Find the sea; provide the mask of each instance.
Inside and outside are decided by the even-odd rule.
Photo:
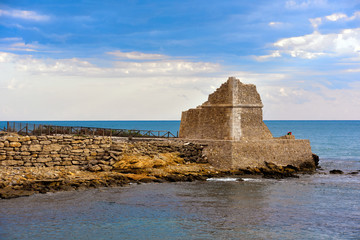
[[[236,178],[214,178],[201,182],[152,183],[140,184],[132,184],[124,187],[108,188],[41,194],[9,200],[0,199],[0,239],[157,239],[360,239],[360,121],[264,121],[275,137],[291,132],[298,139],[310,139],[312,151],[320,156],[321,169],[314,174],[300,175],[300,178],[292,178],[279,180],[256,177],[248,177],[239,182]],[[156,130],[165,130],[177,133],[181,121],[61,121],[41,122],[32,122],[37,123],[68,126],[82,126],[121,129]],[[333,169],[343,170],[344,174],[328,174]],[[1,129],[7,122],[0,122]]]

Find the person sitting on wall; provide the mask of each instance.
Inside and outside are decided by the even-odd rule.
[[[292,135],[292,132],[288,132],[287,135]]]

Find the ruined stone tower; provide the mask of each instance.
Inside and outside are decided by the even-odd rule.
[[[304,166],[311,166],[315,169],[309,140],[297,140],[293,135],[274,138],[269,130],[263,121],[262,114],[262,108],[263,106],[255,85],[242,83],[234,77],[230,77],[227,81],[218,88],[214,93],[210,94],[206,102],[194,109],[190,109],[182,113],[179,137],[190,141],[199,143],[205,146],[203,151],[209,162],[214,166],[225,169],[238,169],[261,168],[266,166],[269,162],[279,166],[292,165],[300,169]]]
[[[272,138],[272,134],[264,123],[262,116],[262,109],[263,105],[260,96],[257,91],[255,85],[251,84],[244,84],[234,77],[230,77],[227,81],[218,88],[214,93],[210,94],[207,101],[195,109],[190,109],[182,113],[179,137],[183,138],[192,139],[242,140],[240,139],[268,139]]]

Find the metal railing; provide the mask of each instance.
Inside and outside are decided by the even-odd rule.
[[[35,136],[44,135],[69,134],[70,135],[100,136],[129,137],[139,137],[162,138],[177,138],[178,136],[169,131],[144,130],[124,129],[97,128],[95,127],[82,127],[64,126],[46,125],[29,123],[19,122],[7,122],[7,123],[3,130],[7,132],[15,132],[20,135],[37,135]]]

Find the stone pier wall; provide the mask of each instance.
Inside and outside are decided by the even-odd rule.
[[[83,136],[61,135],[54,136],[50,135],[42,136],[28,136],[9,135],[0,137],[0,167],[54,167],[65,168],[63,167],[77,168],[81,170],[100,171],[108,171],[113,169],[116,162],[120,161],[125,156],[147,156],[153,158],[164,153],[173,153],[188,162],[202,163],[206,162],[205,156],[201,153],[203,149],[202,145],[179,141],[149,139],[129,141],[127,138],[116,138],[96,136]]]
[[[279,166],[284,166],[291,165],[300,169],[308,168],[315,169],[315,166],[309,140],[281,139],[273,139],[269,140],[260,140],[238,141],[207,141],[199,140],[198,142],[204,145],[208,145],[204,149],[204,153],[207,157],[210,164],[218,168],[225,169],[236,169],[259,168],[265,167],[267,163],[272,163]]]
[[[127,139],[113,139],[109,137],[91,137],[66,135],[52,136],[23,136],[13,135],[0,137],[0,167],[42,167],[77,168],[81,170],[98,171],[108,171],[112,170],[118,161],[122,160],[124,156],[133,156],[136,158],[142,158],[138,156],[148,156],[155,159],[157,155],[164,153],[173,153],[182,158],[187,162],[202,163],[209,163],[216,168],[225,170],[236,169],[259,168],[263,167],[269,162],[281,166],[291,165],[300,168],[305,164],[309,164],[315,168],[310,145],[309,140],[281,139],[238,141],[216,140],[147,140],[128,141]]]
[[[78,167],[93,166],[97,165],[105,169],[111,164],[110,157],[110,150],[112,142],[111,138],[107,137],[87,137],[66,135],[56,136],[4,136],[0,138],[0,166],[14,166],[37,167],[52,167],[57,166],[61,167],[76,166]]]

